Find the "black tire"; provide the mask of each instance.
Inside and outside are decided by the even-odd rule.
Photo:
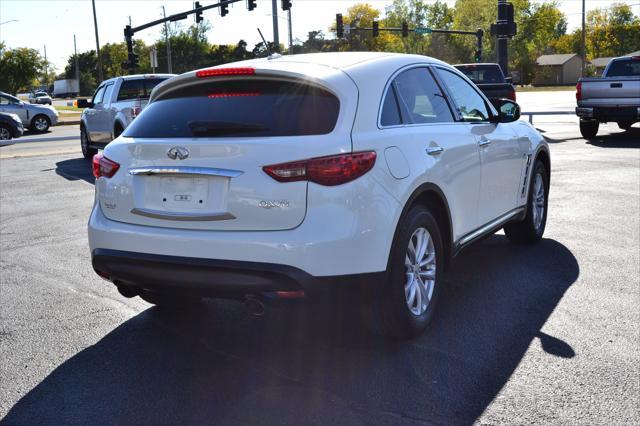
[[[116,124],[114,128],[114,139],[121,135],[124,130],[120,124]]]
[[[423,333],[433,318],[443,281],[444,263],[444,253],[440,230],[434,217],[430,211],[422,206],[414,206],[407,214],[399,225],[392,247],[386,281],[377,289],[377,293],[371,304],[366,320],[375,332],[394,338],[406,339],[415,337]],[[407,276],[409,270],[405,263],[410,242],[420,228],[426,229],[430,235],[435,253],[435,276],[431,297],[426,306],[426,310],[419,314],[413,312],[409,306],[408,296],[405,295],[405,283],[411,278]],[[417,294],[414,309],[417,307]]]
[[[12,130],[9,126],[2,124],[0,124],[0,140],[11,140],[13,136],[12,134]]]
[[[512,222],[504,226],[504,230],[507,237],[513,244],[532,244],[541,240],[545,230],[548,208],[549,180],[549,176],[544,165],[541,161],[536,161],[529,184],[529,193],[525,218],[517,222]],[[536,214],[534,214],[534,204],[541,201],[536,199],[535,188],[538,175],[542,181],[543,196],[544,196],[542,203],[544,209],[540,222],[536,221]]]
[[[200,306],[201,298],[194,295],[186,295],[165,293],[161,293],[148,290],[142,290],[139,295],[143,300],[160,308],[173,311],[181,311],[198,309]]]
[[[634,122],[629,121],[627,122],[617,122],[618,127],[623,130],[627,130],[631,128],[634,123]]]
[[[82,154],[85,159],[91,160],[95,154],[97,154],[98,150],[89,146],[91,142],[84,126],[81,126],[81,131],[80,139]]]
[[[597,134],[599,127],[599,122],[594,120],[580,120],[580,125],[579,123],[580,132],[584,139],[590,139],[594,138]]]
[[[41,114],[34,116],[31,122],[30,126],[30,130],[35,131],[33,132],[43,133],[47,132],[51,125],[50,119],[46,115]]]

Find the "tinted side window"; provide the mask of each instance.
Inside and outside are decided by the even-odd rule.
[[[389,87],[385,96],[384,102],[382,107],[381,118],[381,126],[391,126],[398,125],[402,124],[399,107],[394,89],[392,83]]]
[[[415,68],[403,72],[397,76],[394,82],[399,99],[400,105],[407,113],[412,123],[434,123],[453,122],[454,120],[448,105],[440,89],[431,75],[427,68]]]
[[[450,93],[457,108],[464,121],[484,121],[489,119],[489,111],[483,99],[473,87],[469,83],[459,76],[450,71],[438,68],[437,72]]]
[[[95,104],[93,105],[102,103],[102,101],[104,93],[104,86],[102,86],[98,88],[95,93],[92,102]]]
[[[110,102],[114,86],[113,82],[112,84],[108,84],[105,88],[103,99],[104,102]]]

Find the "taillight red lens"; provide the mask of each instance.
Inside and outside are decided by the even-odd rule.
[[[581,101],[582,100],[581,83],[582,82],[578,82],[576,86],[576,99],[577,101]]]
[[[196,77],[200,78],[220,76],[248,75],[255,75],[255,69],[248,67],[238,67],[236,68],[213,68],[196,71]]]
[[[262,94],[259,92],[255,91],[253,92],[228,92],[212,93],[208,95],[208,98],[217,98],[238,97],[248,97],[259,96]]]
[[[263,170],[274,179],[281,182],[308,181],[327,186],[333,186],[343,184],[354,180],[368,172],[374,166],[376,159],[376,153],[372,151],[344,154],[273,165],[263,167]]]
[[[514,102],[516,102],[516,91],[514,90],[512,91],[510,91],[507,97]]]
[[[92,166],[93,170],[93,174],[96,179],[102,177],[110,178],[116,173],[120,166],[119,164],[105,157],[101,154],[96,154],[93,158]]]

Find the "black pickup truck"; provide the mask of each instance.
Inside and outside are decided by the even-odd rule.
[[[453,65],[477,85],[477,86],[492,102],[497,99],[509,99],[515,102],[516,98],[515,88],[513,85],[510,77],[506,78],[503,74],[501,67],[497,64],[493,63],[476,63],[472,64],[459,64]]]

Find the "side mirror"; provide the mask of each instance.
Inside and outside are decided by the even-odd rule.
[[[91,108],[94,106],[93,102],[90,101],[86,99],[77,99],[76,104],[77,102],[77,108]]]
[[[499,112],[499,116],[494,116],[492,122],[496,122],[507,123],[517,121],[520,117],[520,113],[521,111],[519,106],[517,103],[507,99],[496,99],[493,104]]]
[[[513,84],[513,78],[509,76],[510,77],[505,77],[505,81],[510,84]]]

